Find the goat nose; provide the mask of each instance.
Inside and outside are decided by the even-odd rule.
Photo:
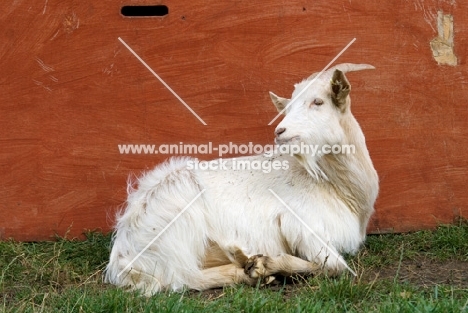
[[[279,136],[286,131],[286,128],[282,127],[281,128],[277,128],[275,131],[276,136]]]

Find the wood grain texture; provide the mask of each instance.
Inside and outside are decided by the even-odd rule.
[[[249,1],[147,1],[18,1],[3,1],[0,5],[0,131],[0,239],[13,238],[20,240],[46,240],[55,235],[79,236],[85,229],[110,230],[114,213],[125,200],[127,177],[152,168],[167,157],[163,155],[120,155],[117,144],[206,143],[272,143],[274,126],[266,126],[277,113],[268,96],[269,89],[282,96],[289,96],[295,83],[321,69],[353,38],[357,40],[338,62],[371,63],[377,70],[348,74],[352,85],[353,111],[365,132],[371,154],[381,179],[381,191],[369,232],[406,231],[433,227],[441,222],[451,222],[455,216],[467,216],[468,194],[465,187],[468,164],[467,56],[468,6],[460,1],[427,0],[355,1],[270,1],[266,4]],[[454,52],[458,59],[458,66],[438,66],[432,55],[430,42],[437,34],[437,13],[452,14],[454,23]],[[164,18],[123,18],[119,12],[124,4],[167,4],[170,13]],[[118,36],[124,40],[179,94],[208,125],[204,126],[117,40]],[[217,155],[198,155],[204,160]]]

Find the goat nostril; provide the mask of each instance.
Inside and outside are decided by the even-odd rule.
[[[279,128],[275,130],[275,134],[278,136],[285,132],[286,130],[286,128],[282,128],[284,127],[280,128]]]

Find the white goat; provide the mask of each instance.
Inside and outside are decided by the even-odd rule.
[[[365,238],[366,229],[378,192],[378,177],[370,158],[362,131],[350,110],[350,84],[343,73],[374,68],[364,64],[339,64],[317,77],[317,73],[295,86],[292,97],[301,94],[285,111],[285,117],[276,129],[276,144],[289,146],[300,143],[307,145],[355,145],[354,154],[276,154],[271,157],[260,155],[244,157],[236,160],[272,162],[276,159],[288,163],[289,169],[277,169],[267,173],[252,170],[208,171],[190,169],[186,166],[195,159],[188,158],[173,158],[139,178],[136,190],[130,183],[126,209],[118,216],[109,263],[106,270],[106,282],[139,290],[148,295],[165,290],[179,290],[186,288],[201,290],[239,283],[254,285],[259,279],[268,283],[272,275],[314,274],[320,271],[336,274],[348,267],[339,253],[355,253]],[[279,112],[283,110],[291,100],[269,93]],[[316,80],[306,91],[300,93],[315,76]]]

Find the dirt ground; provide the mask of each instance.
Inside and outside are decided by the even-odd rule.
[[[394,279],[398,275],[397,279],[401,282],[408,282],[418,286],[427,287],[438,285],[450,285],[459,288],[468,288],[468,262],[456,261],[445,261],[447,262],[436,261],[420,257],[413,260],[406,260],[401,262],[400,267],[398,264],[378,269],[371,270],[363,275],[363,278],[367,281],[371,281],[374,279]]]

